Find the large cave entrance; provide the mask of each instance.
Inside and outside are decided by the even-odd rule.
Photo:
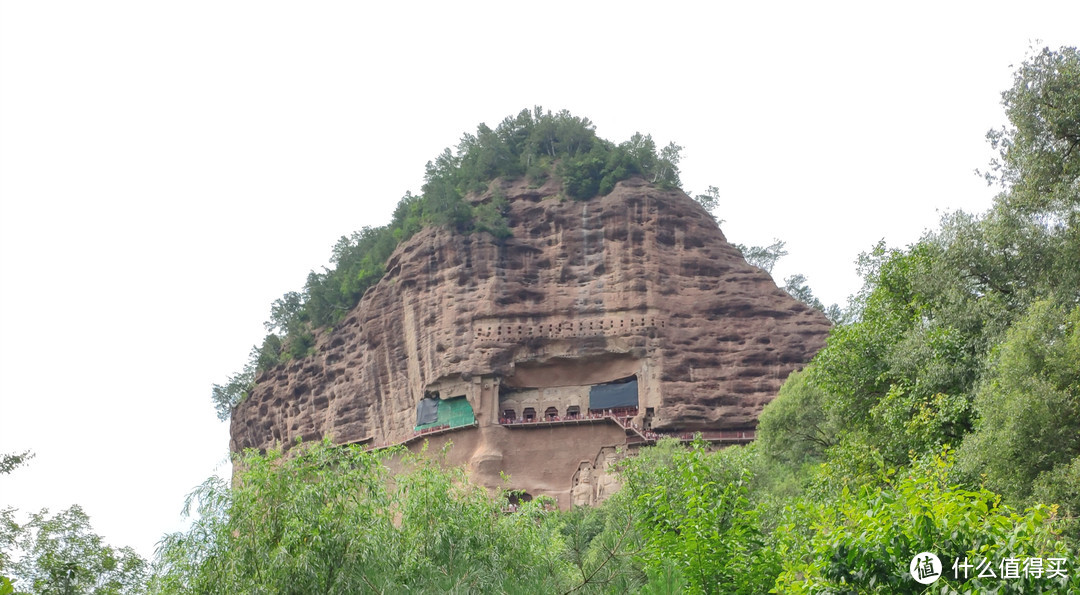
[[[514,373],[502,379],[499,385],[496,409],[501,424],[508,425],[533,422],[559,423],[572,422],[610,416],[625,418],[637,416],[640,399],[640,385],[643,361],[627,353],[605,353],[580,357],[555,357],[538,362],[521,362],[516,365]]]

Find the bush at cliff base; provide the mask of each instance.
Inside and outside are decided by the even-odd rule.
[[[1002,504],[1000,496],[987,490],[965,490],[948,482],[955,457],[947,448],[937,455],[917,460],[909,469],[899,472],[881,466],[872,482],[856,487],[841,487],[839,497],[801,505],[792,511],[803,523],[778,526],[777,551],[785,565],[776,583],[776,593],[824,593],[847,592],[874,593],[1009,593],[1080,592],[1080,573],[1075,549],[1071,549],[1060,533],[1063,520],[1057,517],[1057,508],[1037,505],[1020,512]],[[908,571],[912,559],[921,552],[935,553],[942,563],[941,577],[928,587],[915,581]],[[1044,567],[1039,578],[1024,570],[1029,560],[1040,560]],[[1006,578],[1002,566],[1015,564],[1017,576]],[[1065,574],[1051,577],[1051,564],[1063,566]],[[828,465],[822,466],[822,478],[836,481]]]
[[[444,469],[432,460],[409,456],[400,449],[373,453],[354,447],[337,447],[327,443],[294,447],[286,457],[279,449],[262,454],[247,452],[235,462],[240,470],[231,488],[219,479],[208,480],[188,500],[198,513],[187,532],[168,535],[161,544],[150,591],[164,593],[347,593],[416,591],[427,592],[487,592],[533,586],[540,591],[558,577],[553,575],[560,539],[543,521],[545,500],[524,504],[515,515],[504,514],[499,500],[467,482],[463,469]],[[400,457],[395,466],[404,468],[392,478],[384,464],[391,456]]]
[[[847,470],[830,463],[819,467],[818,486],[778,511],[766,492],[753,489],[760,458],[755,447],[732,447],[713,453],[700,441],[688,448],[670,439],[621,463],[624,489],[601,507],[557,512],[551,499],[539,498],[510,510],[505,496],[469,484],[464,469],[441,466],[438,453],[419,458],[398,449],[376,453],[324,443],[294,447],[287,457],[275,449],[264,455],[249,452],[237,461],[239,471],[232,487],[217,479],[206,482],[188,502],[199,510],[188,531],[167,536],[159,550],[149,591],[159,593],[315,592],[320,593],[410,592],[561,593],[643,592],[648,593],[927,593],[907,572],[912,558],[920,552],[935,552],[945,568],[930,592],[1080,592],[1076,553],[1060,535],[1056,509],[1038,505],[1020,512],[1001,504],[999,496],[987,490],[964,490],[948,482],[954,458],[949,450],[918,460],[905,472],[880,467],[857,481],[845,479]],[[989,559],[996,570],[1003,560],[1050,559],[1064,559],[1064,576],[986,578],[971,569],[966,579],[952,577],[952,561],[966,559],[974,566]]]

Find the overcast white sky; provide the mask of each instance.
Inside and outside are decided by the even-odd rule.
[[[637,130],[684,145],[683,183],[692,192],[719,185],[727,238],[750,245],[785,239],[790,254],[773,273],[777,279],[801,271],[824,302],[841,302],[858,287],[852,260],[881,237],[896,247],[912,242],[947,209],[984,210],[994,192],[972,173],[991,157],[983,135],[1005,121],[998,99],[1033,39],[1054,47],[1078,43],[1080,2],[870,3],[655,3],[433,3],[371,8],[360,2],[0,2],[0,7],[0,453],[33,449],[37,459],[0,482],[0,506],[61,509],[79,502],[108,541],[151,555],[159,536],[178,527],[184,495],[213,472],[227,473],[227,424],[215,420],[209,387],[242,367],[275,298],[302,285],[307,272],[326,263],[334,240],[365,225],[383,225],[403,192],[419,190],[425,162],[482,122],[491,124],[534,104],[591,118],[601,136],[620,143]]]

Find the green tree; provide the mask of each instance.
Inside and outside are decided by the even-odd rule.
[[[501,192],[493,192],[493,197],[488,201],[473,207],[476,230],[490,233],[496,238],[500,240],[506,239],[512,235],[506,217],[508,206],[506,198]]]
[[[839,324],[848,320],[848,314],[837,304],[832,304],[827,307],[814,295],[807,282],[805,275],[795,274],[785,278],[783,289],[790,295],[804,304],[820,311],[834,324]]]
[[[773,268],[778,261],[789,253],[785,249],[786,242],[776,239],[768,246],[747,246],[740,244],[733,244],[742,254],[748,263],[761,269],[771,274]]]
[[[15,593],[16,586],[23,593],[70,595],[78,594],[113,595],[144,593],[149,568],[146,561],[130,548],[114,548],[103,543],[101,537],[93,533],[89,518],[77,504],[51,517],[45,508],[30,516],[29,520],[20,525],[15,519],[15,509],[8,507],[0,509],[0,595]],[[34,456],[28,450],[21,453],[0,455],[0,475],[8,474]]]
[[[813,293],[807,282],[805,275],[799,274],[795,274],[784,279],[785,284],[783,288],[788,294],[803,303],[817,310],[824,312],[825,308],[821,302]]]
[[[482,488],[469,484],[463,469],[441,467],[436,454],[427,459],[408,456],[401,449],[372,454],[355,446],[342,447],[326,442],[294,446],[287,456],[280,450],[246,453],[236,461],[237,475],[231,487],[218,478],[209,479],[189,499],[187,510],[198,509],[189,531],[167,535],[160,546],[151,593],[351,593],[414,592],[426,593],[479,592],[534,592],[572,589],[568,568],[560,556],[563,543],[542,502],[524,504],[516,515],[504,514],[501,502]],[[395,456],[393,482],[384,462]]]
[[[18,540],[22,530],[15,518],[16,509],[9,507],[2,507],[0,511],[0,594],[6,589],[11,588],[11,581],[6,575],[11,564],[12,552],[16,549]],[[20,453],[6,453],[0,454],[0,475],[8,475],[35,455],[29,451],[24,451]]]
[[[382,582],[395,555],[395,543],[387,538],[392,524],[386,491],[386,475],[377,458],[356,449],[294,448],[293,456],[285,457],[280,450],[271,450],[264,456],[249,454],[237,461],[237,480],[231,489],[219,478],[211,478],[191,494],[184,512],[198,511],[188,532],[167,535],[161,542],[150,591],[160,593],[334,593],[380,591],[386,587]]]
[[[701,205],[713,218],[719,224],[723,224],[723,220],[719,219],[715,212],[720,203],[719,189],[715,186],[709,186],[705,193],[693,195],[693,199]]]
[[[958,444],[975,425],[975,395],[992,360],[991,352],[1032,305],[1043,300],[1066,305],[1080,301],[1080,268],[1075,265],[1080,249],[1080,209],[1076,200],[1077,176],[1071,131],[1074,107],[1080,99],[1076,51],[1067,47],[1057,52],[1046,50],[1025,62],[1017,73],[1016,84],[1004,97],[1011,125],[990,137],[1001,152],[994,168],[1005,189],[986,214],[953,213],[943,217],[941,225],[905,250],[887,250],[882,243],[859,259],[865,285],[848,310],[854,322],[834,329],[826,348],[816,357],[817,384],[831,394],[830,406],[836,408],[861,443],[880,450],[894,465],[903,463],[914,453],[927,452],[942,444]]]
[[[678,187],[680,184],[679,170],[678,165],[681,160],[681,154],[683,147],[673,142],[669,142],[660,152],[657,159],[657,163],[652,181],[660,186],[672,188]]]
[[[627,461],[623,472],[624,488],[634,507],[637,527],[643,536],[642,562],[652,584],[676,582],[682,584],[688,593],[763,593],[770,589],[780,569],[780,560],[765,546],[756,511],[749,501],[750,472],[749,451],[734,448],[709,454],[703,441],[696,442],[688,449],[672,441],[661,441],[660,445]]]
[[[604,178],[604,169],[609,148],[597,142],[595,150],[574,155],[568,155],[561,160],[558,172],[562,180],[564,192],[571,197],[584,200],[591,198],[599,193],[600,185]]]
[[[241,372],[231,375],[224,384],[213,384],[211,393],[212,399],[219,420],[225,421],[230,418],[232,409],[247,397],[254,384],[255,372],[255,366],[249,361]]]
[[[21,466],[34,457],[34,454],[28,450],[20,453],[6,453],[0,454],[0,475],[10,474],[15,469]]]
[[[19,545],[23,555],[13,566],[15,581],[33,593],[66,595],[83,594],[107,595],[135,594],[144,592],[148,573],[148,563],[130,548],[114,548],[103,543],[101,537],[93,533],[89,518],[77,504],[51,517],[46,509],[36,513],[20,528]]]
[[[859,318],[853,323],[835,327],[829,337],[826,348],[817,354],[813,368],[814,383],[830,394],[829,406],[839,418],[847,420],[847,432],[858,435],[860,441],[881,451],[892,464],[904,464],[912,454],[933,451],[942,443],[956,444],[971,427],[971,390],[981,368],[981,358],[989,347],[982,296],[959,274],[944,255],[948,248],[932,238],[921,241],[907,251],[886,251],[882,245],[860,258],[866,284],[851,308]]]
[[[601,507],[577,507],[553,517],[559,528],[564,544],[561,556],[568,564],[570,571],[566,584],[573,585],[577,592],[636,592],[646,586],[647,578],[637,562],[643,548],[642,536],[635,521],[636,510],[632,502],[616,495],[614,499],[606,501]]]
[[[800,467],[806,464],[815,464],[824,461],[827,450],[837,444],[844,424],[827,405],[828,396],[824,391],[812,384],[810,373],[798,371],[789,375],[775,399],[766,406],[759,417],[756,444],[764,456],[789,466]]]
[[[1001,94],[1010,125],[987,134],[992,146],[999,151],[999,158],[993,162],[987,181],[997,181],[1009,190],[1007,198],[1010,206],[1023,210],[1037,212],[1069,212],[1075,218],[1080,201],[1080,187],[1075,183],[1080,174],[1080,102],[1077,97],[1080,86],[1080,54],[1075,47],[1064,47],[1057,50],[1046,48],[1031,54],[1014,74],[1014,86]]]
[[[256,375],[260,372],[264,371],[279,363],[282,349],[282,342],[280,337],[276,334],[270,333],[265,337],[261,346],[257,348],[253,348],[253,355],[255,359],[255,363]]]
[[[278,299],[272,304],[270,318],[264,325],[268,332],[286,334],[296,329],[297,325],[302,322],[301,315],[304,304],[304,297],[299,293],[290,291],[286,293],[283,297]]]
[[[1069,307],[1044,300],[1033,304],[1024,318],[1017,322],[991,356],[988,374],[980,384],[975,403],[979,418],[975,431],[966,437],[960,452],[961,465],[974,480],[984,478],[988,487],[1005,495],[1015,502],[1029,502],[1036,485],[1043,483],[1042,490],[1053,493],[1052,483],[1067,482],[1073,475],[1080,452],[1080,306]],[[1073,517],[1080,513],[1080,495],[1074,493],[1062,502]]]
[[[1027,558],[1064,558],[1067,564],[1076,555],[1060,537],[1060,528],[1049,508],[1038,506],[1019,512],[1001,504],[999,496],[987,490],[966,490],[949,482],[953,458],[949,450],[917,460],[910,469],[899,471],[881,465],[873,481],[859,487],[841,487],[838,497],[808,505],[814,529],[808,540],[796,525],[780,527],[781,542],[776,547],[785,567],[776,582],[777,592],[796,594],[846,592],[898,594],[935,592],[1012,593],[1074,592],[1080,587],[1080,578],[1069,565],[1066,577],[983,578],[973,570],[963,571],[964,560],[973,566],[989,560],[999,574],[999,565],[1008,558],[1020,564]],[[933,552],[943,561],[942,577],[929,588],[916,582],[907,571],[914,556],[922,552]],[[819,481],[837,483],[826,467]]]

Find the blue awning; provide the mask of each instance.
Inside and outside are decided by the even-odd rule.
[[[638,388],[637,379],[626,382],[595,385],[590,388],[590,409],[596,410],[626,407],[634,407],[638,405]]]
[[[425,398],[420,401],[417,408],[417,420],[416,425],[419,426],[436,423],[438,416],[438,412],[439,400],[432,398]]]

